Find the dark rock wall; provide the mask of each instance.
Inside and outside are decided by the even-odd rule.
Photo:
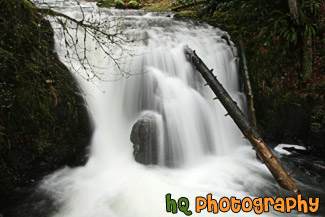
[[[68,69],[59,61],[57,54],[53,52],[53,31],[48,21],[26,6],[26,0],[2,0],[0,6],[0,115],[0,214],[13,203],[13,191],[18,188],[25,187],[38,180],[44,176],[65,165],[73,166],[85,164],[86,160],[87,150],[86,148],[90,141],[92,129],[87,109],[77,86]]]
[[[258,95],[255,98],[255,105],[258,128],[263,138],[268,141],[279,143],[297,144],[306,146],[311,153],[325,160],[325,110],[318,105],[313,99],[306,100],[296,99],[280,99],[277,97],[271,98],[264,95]]]

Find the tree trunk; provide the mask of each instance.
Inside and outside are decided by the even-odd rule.
[[[185,53],[189,59],[195,67],[201,74],[207,82],[211,89],[215,93],[219,100],[228,112],[228,113],[234,121],[244,135],[250,142],[257,153],[259,157],[265,164],[276,180],[279,184],[279,185],[297,195],[300,191],[295,183],[276,158],[267,146],[258,133],[255,129],[249,122],[246,118],[244,114],[223,87],[221,83],[217,79],[212,72],[212,70],[209,70],[203,62],[196,54],[196,53],[186,46],[185,49]]]
[[[301,23],[301,16],[299,7],[298,2],[297,0],[288,0],[288,5],[290,12],[291,15],[296,25],[302,24]]]
[[[249,119],[254,128],[257,129],[255,112],[254,103],[254,97],[250,81],[250,79],[248,71],[246,59],[244,46],[242,41],[240,39],[240,52],[242,67],[241,66],[243,77],[244,77],[245,85],[247,99]]]
[[[302,56],[302,68],[301,66],[302,74],[302,79],[305,83],[312,73],[312,51],[313,53],[312,44],[312,37],[307,35],[305,34],[307,33],[303,33],[303,37]],[[290,14],[293,19],[295,24],[299,26],[299,25],[303,24],[304,15],[301,11],[298,0],[288,0],[288,5],[290,12]]]
[[[311,76],[312,72],[312,51],[313,53],[312,46],[312,40],[310,36],[306,36],[304,32],[303,42],[303,46],[302,53],[303,56],[302,61],[302,76],[303,82],[306,82],[309,77]]]

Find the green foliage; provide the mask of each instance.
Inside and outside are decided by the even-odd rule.
[[[230,32],[235,37],[251,32],[255,32],[257,27],[260,30],[259,37],[265,40],[264,45],[268,46],[279,45],[283,43],[287,43],[293,46],[297,46],[299,38],[303,35],[307,38],[313,38],[317,35],[318,29],[315,19],[318,16],[321,5],[318,0],[301,0],[300,9],[303,16],[302,25],[296,25],[292,19],[288,8],[287,1],[277,0],[272,1],[264,0],[244,0],[246,1],[234,0],[225,1],[219,0],[209,0],[206,4],[200,5],[196,9],[200,15],[205,17],[214,13],[217,20],[221,20],[221,27]],[[197,0],[175,0],[172,5],[188,4],[195,2]],[[248,22],[249,27],[241,25]],[[223,26],[224,24],[227,19],[227,25]]]
[[[219,5],[218,3],[216,9],[222,11],[230,10],[231,8],[235,8],[238,4],[238,0],[231,0],[224,2],[220,2]],[[245,5],[246,4],[243,4],[243,8]]]
[[[290,43],[295,44],[297,43],[298,35],[297,28],[295,28],[295,27],[291,21],[291,17],[290,14],[286,13],[284,15],[281,11],[275,10],[271,12],[273,13],[271,14],[281,14],[281,16],[277,18],[272,17],[268,20],[269,24],[263,27],[260,32],[260,36],[264,34],[268,35],[267,36],[264,44],[270,46],[277,43],[278,37],[279,36],[285,40]]]
[[[310,18],[311,17],[317,17],[320,9],[321,3],[319,2],[317,2],[313,0],[309,1],[302,1],[301,4],[301,8],[305,15],[306,16]]]
[[[312,38],[316,36],[318,30],[318,26],[315,22],[315,18],[318,14],[319,9],[321,4],[314,1],[302,1],[300,6],[302,15],[302,21],[301,25],[296,25],[293,21],[291,16],[289,12],[285,10],[281,9],[275,9],[271,11],[272,17],[268,20],[268,24],[261,29],[260,36],[267,35],[266,39],[265,44],[269,46],[272,44],[276,44],[279,36],[284,39],[288,43],[296,45],[298,41],[299,35],[303,35],[307,40]]]
[[[317,24],[306,24],[305,27],[304,35],[305,35],[307,39],[310,39],[316,36],[316,32],[318,31],[318,27]]]

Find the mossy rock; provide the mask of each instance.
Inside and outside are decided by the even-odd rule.
[[[169,4],[165,2],[160,2],[162,3],[151,4],[146,6],[141,9],[146,10],[161,11],[169,11],[169,6],[170,6]]]
[[[126,8],[126,4],[121,0],[115,0],[114,5],[115,3],[115,8],[121,9],[125,9]]]
[[[132,9],[139,9],[140,7],[139,3],[135,1],[131,1],[127,4],[127,8]]]
[[[114,0],[100,0],[97,4],[98,7],[102,7],[109,8],[113,6],[114,6]]]

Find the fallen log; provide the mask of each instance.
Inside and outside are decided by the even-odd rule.
[[[276,158],[262,139],[254,127],[252,127],[250,123],[244,114],[241,110],[226,91],[215,75],[214,75],[197,55],[196,53],[187,46],[185,48],[185,53],[189,59],[195,67],[201,74],[217,97],[246,138],[249,140],[253,147],[259,157],[267,167],[279,185],[288,190],[292,192],[296,195],[300,193],[299,189],[295,183]]]

